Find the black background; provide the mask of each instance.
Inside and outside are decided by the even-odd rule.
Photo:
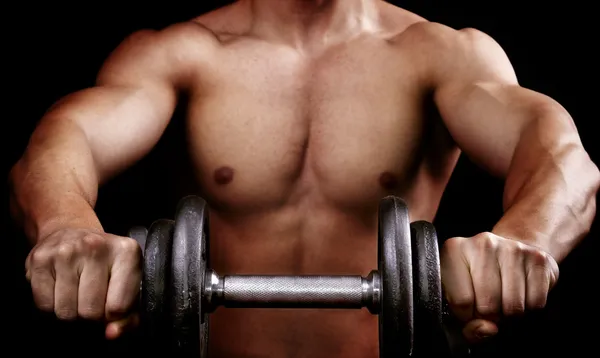
[[[36,123],[52,103],[69,92],[93,85],[95,74],[108,54],[128,34],[142,28],[161,28],[171,23],[188,19],[223,4],[218,1],[173,1],[154,5],[142,2],[112,3],[93,2],[30,5],[21,3],[3,13],[4,98],[1,137],[5,145],[0,158],[4,176],[21,154]],[[474,27],[491,35],[503,46],[513,64],[522,85],[549,95],[564,105],[574,118],[585,146],[596,163],[600,160],[593,124],[599,120],[596,112],[597,26],[591,2],[552,3],[544,1],[413,1],[394,2],[429,19],[457,28]],[[595,223],[589,236],[561,265],[561,277],[544,311],[509,324],[482,352],[482,356],[505,356],[509,354],[567,354],[572,357],[597,351],[598,330],[597,325],[596,264],[598,229]],[[1,290],[4,312],[3,350],[7,357],[34,353],[70,356],[135,356],[142,341],[134,335],[116,342],[103,342],[102,328],[88,323],[62,323],[41,315],[32,306],[30,292],[24,277],[23,262],[28,250],[22,234],[11,225],[8,214],[7,190],[2,189],[1,238],[6,267]],[[133,224],[147,225],[158,217],[172,217],[175,204],[185,190],[177,178],[186,176],[186,159],[181,140],[181,117],[178,113],[160,143],[148,157],[101,189],[97,212],[107,231],[122,234]],[[441,237],[465,236],[489,229],[500,216],[502,183],[489,177],[462,157],[445,194],[435,223]]]

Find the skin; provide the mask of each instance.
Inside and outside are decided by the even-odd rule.
[[[496,333],[499,319],[544,307],[549,291],[558,279],[558,265],[587,233],[593,220],[600,174],[583,147],[569,113],[553,99],[520,86],[505,53],[493,39],[475,29],[454,30],[380,1],[346,1],[245,0],[160,31],[139,31],[128,38],[110,55],[99,74],[96,86],[71,94],[57,103],[43,117],[23,155],[11,172],[13,214],[34,246],[25,264],[37,306],[67,320],[79,317],[107,321],[106,337],[116,338],[137,322],[131,310],[139,290],[141,253],[134,240],[106,233],[94,212],[98,187],[147,154],[160,138],[171,117],[180,93],[190,96],[187,121],[190,154],[197,176],[198,190],[210,205],[212,266],[221,274],[248,273],[299,274],[367,274],[376,264],[377,203],[383,196],[393,194],[406,199],[412,220],[433,220],[445,187],[461,152],[496,176],[505,178],[504,214],[490,231],[471,237],[450,238],[442,249],[443,286],[453,312],[465,322],[465,336],[473,341]],[[366,311],[297,310],[220,310],[211,316],[211,351],[214,356],[241,357],[378,357],[377,320]],[[423,110],[434,105],[441,117]]]

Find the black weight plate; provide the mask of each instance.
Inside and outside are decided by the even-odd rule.
[[[161,219],[154,222],[151,226],[145,238],[143,273],[141,287],[141,298],[140,305],[142,325],[150,343],[148,347],[149,351],[163,351],[167,348],[168,340],[164,338],[169,336],[168,329],[170,325],[168,318],[168,297],[167,292],[169,265],[171,258],[172,237],[174,230],[174,223],[170,220]],[[129,235],[133,238],[140,235],[140,231],[135,232],[131,230]]]
[[[447,341],[442,328],[442,293],[440,263],[438,240],[435,228],[431,223],[424,221],[411,222],[413,272],[414,326],[414,355],[421,357],[432,355],[440,356],[448,353]]]
[[[208,209],[205,201],[197,196],[187,196],[179,202],[176,215],[171,266],[172,293],[171,317],[173,321],[174,347],[179,357],[206,357],[208,338],[208,314],[202,311],[202,293],[207,265],[208,221]]]
[[[380,201],[379,208],[378,237],[378,268],[382,282],[382,293],[379,317],[379,343],[380,357],[385,358],[407,357],[412,354],[413,340],[413,296],[412,263],[409,215],[407,205],[402,199],[392,196],[387,196]]]

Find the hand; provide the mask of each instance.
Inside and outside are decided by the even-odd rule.
[[[557,262],[548,254],[537,248],[512,239],[508,239],[486,232],[470,238],[458,237],[447,240],[441,251],[442,284],[451,310],[457,318],[466,323],[462,333],[469,342],[474,343],[496,334],[498,330],[497,323],[502,317],[517,316],[528,310],[536,310],[545,307],[548,293],[557,281],[559,273]]]
[[[137,325],[137,315],[131,312],[138,299],[141,277],[141,250],[137,242],[132,239],[104,233],[97,230],[73,229],[62,229],[40,239],[26,259],[26,275],[31,284],[34,302],[43,311],[54,312],[59,319],[68,320],[79,318],[106,322],[105,334],[108,339],[116,338],[129,329]]]

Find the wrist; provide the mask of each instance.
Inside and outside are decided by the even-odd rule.
[[[99,230],[103,230],[101,225],[92,206],[83,196],[75,194],[65,194],[58,197],[54,195],[51,196],[41,195],[39,191],[35,193],[24,193],[30,195],[14,195],[11,201],[12,207],[12,216],[15,221],[22,229],[29,240],[35,244],[37,241],[46,237],[52,233],[65,228],[83,228]]]
[[[33,212],[29,216],[29,225],[24,226],[27,235],[34,243],[45,238],[55,232],[69,228],[74,229],[88,229],[103,232],[103,228],[94,210],[88,203],[83,200],[70,200],[68,203],[64,201],[61,205],[45,210],[40,210]]]
[[[507,239],[514,240],[543,251],[555,258],[555,250],[550,246],[551,241],[548,235],[544,233],[527,226],[520,224],[506,223],[501,221],[491,230],[494,234]]]
[[[78,216],[58,215],[60,216],[55,216],[44,221],[36,224],[33,232],[34,236],[33,238],[35,242],[42,240],[52,234],[59,231],[67,229],[85,229],[100,232],[104,232],[104,231],[98,219],[95,215],[91,216]]]

